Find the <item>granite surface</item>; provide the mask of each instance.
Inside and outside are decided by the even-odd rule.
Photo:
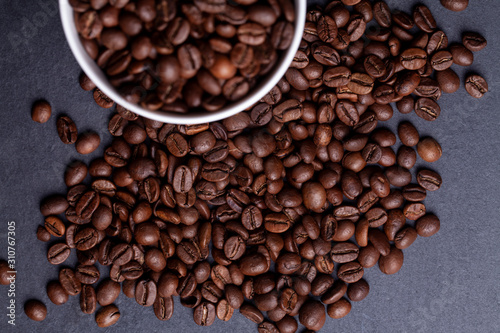
[[[440,190],[429,194],[425,202],[429,210],[441,218],[441,231],[431,238],[420,238],[404,252],[405,262],[400,272],[392,276],[385,276],[375,267],[367,270],[365,276],[371,287],[370,295],[363,301],[354,304],[350,315],[340,320],[327,319],[323,332],[498,332],[500,325],[500,254],[498,250],[500,235],[500,134],[500,86],[498,22],[500,7],[498,0],[473,0],[466,11],[457,14],[446,10],[436,0],[423,0],[432,10],[441,29],[445,31],[451,42],[459,41],[463,31],[478,31],[488,39],[488,47],[475,55],[474,66],[466,68],[453,67],[462,79],[469,71],[484,75],[491,91],[481,100],[471,98],[462,86],[456,94],[443,96],[439,102],[442,109],[440,118],[431,124],[414,115],[398,115],[383,125],[394,130],[401,120],[408,119],[417,126],[422,136],[433,136],[441,143],[445,156],[430,167],[441,173],[444,183]],[[75,160],[90,161],[100,155],[111,139],[106,127],[111,113],[94,104],[91,94],[80,89],[77,80],[80,70],[65,40],[54,0],[0,0],[0,115],[0,258],[7,258],[7,222],[15,221],[17,279],[14,299],[8,296],[8,287],[0,285],[0,332],[79,332],[98,331],[93,316],[81,314],[76,296],[63,306],[54,306],[46,296],[45,287],[48,281],[57,278],[59,268],[48,264],[45,255],[48,245],[37,240],[35,234],[37,227],[43,220],[38,209],[40,200],[49,194],[65,192],[63,176],[66,165]],[[116,302],[122,314],[119,324],[102,331],[115,332],[149,331],[206,332],[256,332],[256,326],[237,313],[228,323],[218,321],[209,328],[197,327],[192,320],[191,310],[181,306],[177,300],[175,313],[169,322],[161,322],[156,319],[151,308],[143,308],[122,294]],[[61,144],[55,126],[57,115],[71,115],[81,132],[92,129],[101,134],[102,142],[99,150],[89,156],[79,156],[73,146]],[[48,309],[47,321],[37,323],[30,321],[22,311],[22,304],[32,297],[46,302]],[[45,97],[53,106],[53,117],[43,126],[30,120],[30,109],[33,101]],[[419,1],[386,0],[392,8],[408,11]],[[8,325],[7,307],[11,299],[15,300],[16,326]],[[418,167],[429,166],[419,159]],[[76,261],[74,253],[68,263]]]

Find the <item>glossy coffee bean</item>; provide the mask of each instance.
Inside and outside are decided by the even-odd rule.
[[[50,119],[51,113],[52,110],[50,105],[47,101],[42,100],[35,102],[35,103],[32,108],[31,115],[33,121],[40,123],[45,123]]]
[[[47,313],[47,309],[45,304],[40,301],[36,300],[28,300],[24,305],[24,311],[27,316],[32,320],[37,321],[41,321],[45,320]]]

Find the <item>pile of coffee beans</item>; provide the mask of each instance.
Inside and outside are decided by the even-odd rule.
[[[45,221],[36,234],[40,240],[60,239],[50,245],[46,258],[54,265],[66,264],[56,281],[46,287],[51,302],[62,305],[71,296],[79,295],[82,312],[94,315],[99,327],[114,325],[121,316],[114,302],[121,292],[143,306],[151,307],[159,320],[170,320],[174,310],[173,297],[179,296],[182,305],[193,309],[193,319],[197,325],[210,326],[217,318],[227,322],[236,310],[258,326],[259,332],[296,332],[299,323],[313,331],[321,330],[327,317],[342,318],[350,312],[352,304],[366,298],[371,287],[363,277],[365,270],[377,265],[384,274],[394,274],[402,268],[405,250],[420,237],[429,237],[440,231],[440,218],[427,212],[424,202],[428,193],[439,189],[443,181],[438,173],[425,167],[412,172],[419,156],[424,162],[436,162],[442,155],[441,145],[431,137],[421,138],[417,128],[408,121],[400,122],[396,133],[378,124],[393,117],[393,101],[401,114],[413,113],[427,121],[435,121],[442,112],[437,102],[444,93],[456,92],[461,81],[450,68],[453,64],[464,66],[472,65],[473,53],[487,44],[478,34],[465,33],[464,44],[449,46],[445,33],[439,30],[429,8],[418,4],[412,14],[391,11],[383,1],[361,1],[333,1],[325,8],[312,8],[308,13],[302,44],[285,76],[257,105],[224,121],[190,126],[166,124],[140,117],[118,105],[108,125],[114,139],[103,155],[87,165],[80,161],[69,166],[63,179],[68,187],[66,195],[54,195],[42,201],[40,209]],[[467,91],[477,98],[487,93],[487,83],[475,74],[466,79]],[[74,268],[66,268],[70,252],[75,251],[79,262]],[[86,91],[95,87],[84,74],[79,81]],[[101,278],[99,266],[109,266],[109,276]],[[377,29],[365,28],[373,19],[379,24]],[[398,137],[402,145],[395,151]]]
[[[84,47],[88,53],[106,73],[110,81],[130,103],[140,103],[144,108],[184,113],[191,109],[200,109],[208,111],[218,110],[226,104],[243,98],[261,78],[274,68],[282,51],[289,48],[294,34],[295,9],[292,0],[233,0],[200,0],[188,1],[166,0],[108,0],[69,0],[76,14],[76,25]],[[112,104],[103,94],[97,94],[96,99],[104,99]]]

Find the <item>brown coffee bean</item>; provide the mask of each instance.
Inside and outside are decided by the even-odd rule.
[[[481,35],[478,33],[471,32],[468,32],[464,33],[462,38],[462,42],[465,47],[471,51],[476,52],[481,50],[486,47],[487,43],[486,39]]]
[[[62,286],[58,281],[52,281],[50,282],[49,282],[46,289],[47,293],[47,295],[52,303],[56,305],[61,305],[67,302],[69,297],[68,295]]]
[[[76,125],[75,124],[70,118],[66,116],[63,116],[58,118],[57,123],[57,128],[58,134],[62,142],[66,144],[72,144],[76,142],[78,134]]]
[[[35,102],[32,108],[31,114],[32,120],[37,122],[40,123],[45,123],[50,119],[51,113],[51,108],[50,104],[46,101],[42,100]]]
[[[484,94],[488,92],[488,85],[485,79],[478,75],[471,75],[466,78],[465,85],[467,91],[472,97],[476,98],[480,98],[484,96]]]
[[[422,186],[425,189],[429,191],[433,191],[437,190],[441,187],[442,181],[442,179],[440,175],[434,171],[423,169],[418,172],[417,177],[417,181],[421,187]]]
[[[382,273],[390,275],[398,272],[401,268],[403,264],[404,256],[401,250],[394,247],[391,247],[389,254],[385,256],[381,256],[379,260],[379,267]]]
[[[195,308],[193,315],[194,320],[197,325],[202,326],[211,326],[213,323],[215,319],[216,315],[216,311],[215,306],[211,303],[207,302],[203,302]]]
[[[425,237],[429,237],[435,234],[439,231],[440,227],[440,220],[434,215],[428,214],[418,219],[415,226],[417,234],[420,236]]]
[[[36,300],[28,300],[24,305],[24,311],[27,316],[32,320],[37,321],[41,321],[45,320],[47,313],[47,309],[45,304],[40,301]]]
[[[417,151],[419,155],[424,161],[429,162],[434,162],[440,159],[442,155],[442,149],[439,143],[433,138],[428,137],[421,140],[420,141],[417,146]]]
[[[116,324],[119,319],[121,315],[117,306],[116,306],[112,304],[99,309],[98,311],[95,318],[96,322],[99,327],[108,327],[113,325]]]
[[[340,266],[337,272],[337,276],[343,281],[347,283],[353,283],[360,280],[363,276],[363,269],[359,263],[355,262],[350,262]]]
[[[94,132],[86,132],[84,133],[79,135],[78,138],[75,143],[75,147],[78,153],[85,155],[85,154],[89,154],[96,150],[100,144],[100,138],[98,134]]]

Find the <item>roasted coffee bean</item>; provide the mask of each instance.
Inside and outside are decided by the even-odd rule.
[[[460,79],[456,73],[451,69],[447,69],[443,71],[438,71],[436,74],[436,79],[441,87],[443,92],[448,93],[453,93],[457,91],[459,89],[460,85]]]
[[[438,104],[433,100],[429,98],[419,98],[416,103],[415,106],[415,113],[420,117],[425,120],[429,121],[433,121],[437,119],[439,117],[441,110]]]
[[[467,91],[472,97],[476,98],[480,98],[484,96],[488,91],[488,85],[485,79],[478,75],[471,75],[466,78],[465,85],[465,87]]]
[[[94,132],[86,132],[79,135],[78,138],[75,143],[75,147],[78,153],[85,155],[85,154],[89,154],[96,150],[100,144],[100,138],[98,134]]]
[[[108,327],[113,325],[116,324],[119,319],[121,315],[119,311],[118,307],[113,304],[100,308],[98,311],[95,318],[96,322],[99,327]]]
[[[202,326],[211,326],[213,323],[215,319],[216,315],[216,311],[215,306],[211,303],[207,302],[203,302],[195,308],[193,315],[194,320],[197,325]]]
[[[469,49],[462,45],[458,44],[456,45],[451,45],[449,49],[453,57],[453,62],[458,65],[463,66],[471,66],[474,60],[474,54]]]
[[[349,314],[350,310],[351,310],[351,306],[350,302],[346,299],[345,298],[341,298],[341,299],[327,306],[327,313],[331,318],[335,319],[339,319],[344,317]]]
[[[347,283],[353,283],[360,280],[363,276],[363,269],[359,263],[355,262],[350,262],[340,266],[337,272],[337,276],[343,281]]]
[[[135,298],[137,303],[143,306],[152,306],[157,296],[157,289],[156,284],[153,280],[144,279],[137,282],[135,293]]]
[[[75,270],[75,275],[79,281],[83,284],[93,284],[99,280],[100,275],[99,271],[96,266],[92,265],[78,265]]]
[[[436,52],[432,57],[430,61],[431,67],[437,71],[441,71],[449,68],[453,63],[453,59],[452,54],[448,51],[443,50]]]
[[[402,251],[392,246],[389,254],[385,256],[381,256],[379,260],[379,267],[382,272],[389,275],[397,273],[401,268],[403,264],[404,256]]]
[[[77,128],[75,124],[70,118],[66,116],[63,116],[58,118],[57,123],[57,128],[58,134],[62,142],[66,144],[72,144],[76,142],[77,140],[78,135]]]
[[[60,237],[64,236],[66,229],[66,228],[62,220],[55,216],[47,216],[45,219],[45,224],[44,224],[47,231],[52,235],[56,237]]]
[[[361,301],[367,297],[370,288],[367,282],[363,279],[361,279],[361,280],[349,285],[347,289],[347,295],[350,300],[356,302]]]
[[[82,288],[81,283],[77,278],[75,274],[72,270],[68,268],[63,268],[59,273],[59,281],[66,292],[70,295],[74,296],[80,293],[80,292]]]
[[[417,70],[425,66],[427,59],[427,54],[424,50],[417,48],[410,48],[401,53],[400,60],[402,65],[405,69],[412,70]]]
[[[67,302],[69,297],[68,295],[62,286],[58,281],[52,281],[47,285],[46,292],[47,290],[47,295],[52,303],[56,305],[61,305]]]
[[[424,161],[429,162],[434,162],[441,158],[442,154],[442,149],[439,143],[433,138],[428,137],[419,141],[417,147],[417,151],[419,155]]]
[[[52,110],[50,105],[47,101],[41,100],[36,102],[35,102],[32,108],[31,114],[32,120],[37,122],[40,123],[45,123],[50,119],[51,113]]]
[[[300,308],[299,317],[299,322],[303,325],[308,329],[315,331],[319,331],[323,326],[326,320],[325,307],[321,302],[317,301],[308,301]]]
[[[470,0],[440,0],[441,4],[447,9],[451,10],[452,11],[459,12],[464,10],[467,8],[469,1]]]
[[[50,263],[54,265],[58,265],[62,263],[69,257],[71,250],[67,244],[63,243],[56,243],[50,247],[47,253],[47,258]]]
[[[50,239],[51,235],[47,230],[45,227],[40,225],[37,229],[37,239],[41,240],[39,241],[48,242]]]
[[[80,307],[83,313],[88,314],[92,314],[95,312],[96,308],[97,301],[95,289],[90,285],[83,285],[82,288],[80,296]]]
[[[413,13],[413,17],[416,25],[422,30],[428,33],[432,32],[436,27],[436,23],[434,18],[432,14],[429,9],[424,5],[420,5],[416,6]]]
[[[462,42],[465,47],[471,51],[476,52],[481,50],[486,47],[487,43],[486,39],[481,35],[478,33],[471,32],[468,32],[464,33],[462,38]]]
[[[45,304],[40,301],[36,300],[28,300],[24,305],[24,311],[27,316],[32,320],[37,321],[41,321],[45,320],[47,313],[47,309]]]
[[[418,172],[417,177],[417,181],[421,187],[422,186],[425,189],[429,191],[433,191],[437,190],[441,187],[442,181],[442,179],[440,175],[434,171],[423,169]]]
[[[357,257],[359,252],[359,248],[355,245],[354,244],[345,242],[346,243],[339,243],[333,246],[331,253],[332,259],[334,261],[338,263],[344,263],[356,260]]]
[[[429,214],[418,219],[415,225],[415,228],[418,235],[424,237],[428,237],[433,235],[439,231],[440,227],[440,221],[435,215]]]

